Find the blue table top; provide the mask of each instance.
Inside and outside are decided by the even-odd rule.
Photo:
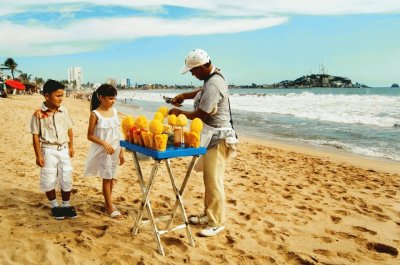
[[[169,147],[164,151],[158,151],[130,143],[124,140],[120,140],[120,145],[128,150],[137,152],[153,158],[158,160],[179,157],[202,155],[206,153],[207,149],[204,147],[195,148],[183,147]]]

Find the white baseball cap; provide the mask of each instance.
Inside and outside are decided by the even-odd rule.
[[[207,52],[201,49],[195,49],[191,51],[190,51],[186,57],[185,60],[185,66],[181,69],[181,73],[184,74],[191,69],[205,64],[209,62],[210,62],[210,58],[207,53]]]

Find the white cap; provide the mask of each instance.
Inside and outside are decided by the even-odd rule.
[[[191,51],[190,51],[186,57],[185,60],[185,66],[181,69],[181,73],[184,74],[191,69],[205,64],[209,62],[210,62],[210,58],[207,53],[207,52],[201,49],[195,49]]]

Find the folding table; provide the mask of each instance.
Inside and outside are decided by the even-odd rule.
[[[171,147],[168,148],[164,151],[158,151],[130,143],[126,141],[121,141],[121,146],[132,152],[135,165],[142,193],[142,201],[132,231],[133,237],[137,234],[140,224],[149,222],[147,221],[142,221],[144,209],[146,209],[148,216],[158,248],[158,250],[161,255],[165,255],[163,248],[161,244],[160,235],[176,230],[185,228],[191,246],[195,246],[193,237],[191,232],[183,202],[182,196],[196,161],[200,155],[206,154],[206,148],[202,147],[197,148]],[[172,212],[168,215],[155,218],[150,201],[150,193],[153,186],[155,177],[158,169],[162,161],[164,160],[176,199]],[[185,177],[179,189],[176,184],[175,179],[170,166],[170,158],[185,157],[192,155],[192,159],[186,172]],[[138,152],[152,158],[154,161],[149,179],[146,184],[143,176],[137,155]],[[178,207],[180,210],[182,219],[184,223],[171,228]],[[165,229],[159,229],[156,224],[156,220],[168,221]]]

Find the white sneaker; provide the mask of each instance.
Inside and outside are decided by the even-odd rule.
[[[190,224],[197,225],[204,225],[208,223],[208,219],[207,215],[203,214],[199,214],[201,215],[193,216],[189,217],[188,220]]]
[[[215,227],[207,226],[207,227],[200,231],[200,235],[207,237],[215,236],[216,235],[220,232],[224,230],[225,227],[223,226],[219,226]]]

